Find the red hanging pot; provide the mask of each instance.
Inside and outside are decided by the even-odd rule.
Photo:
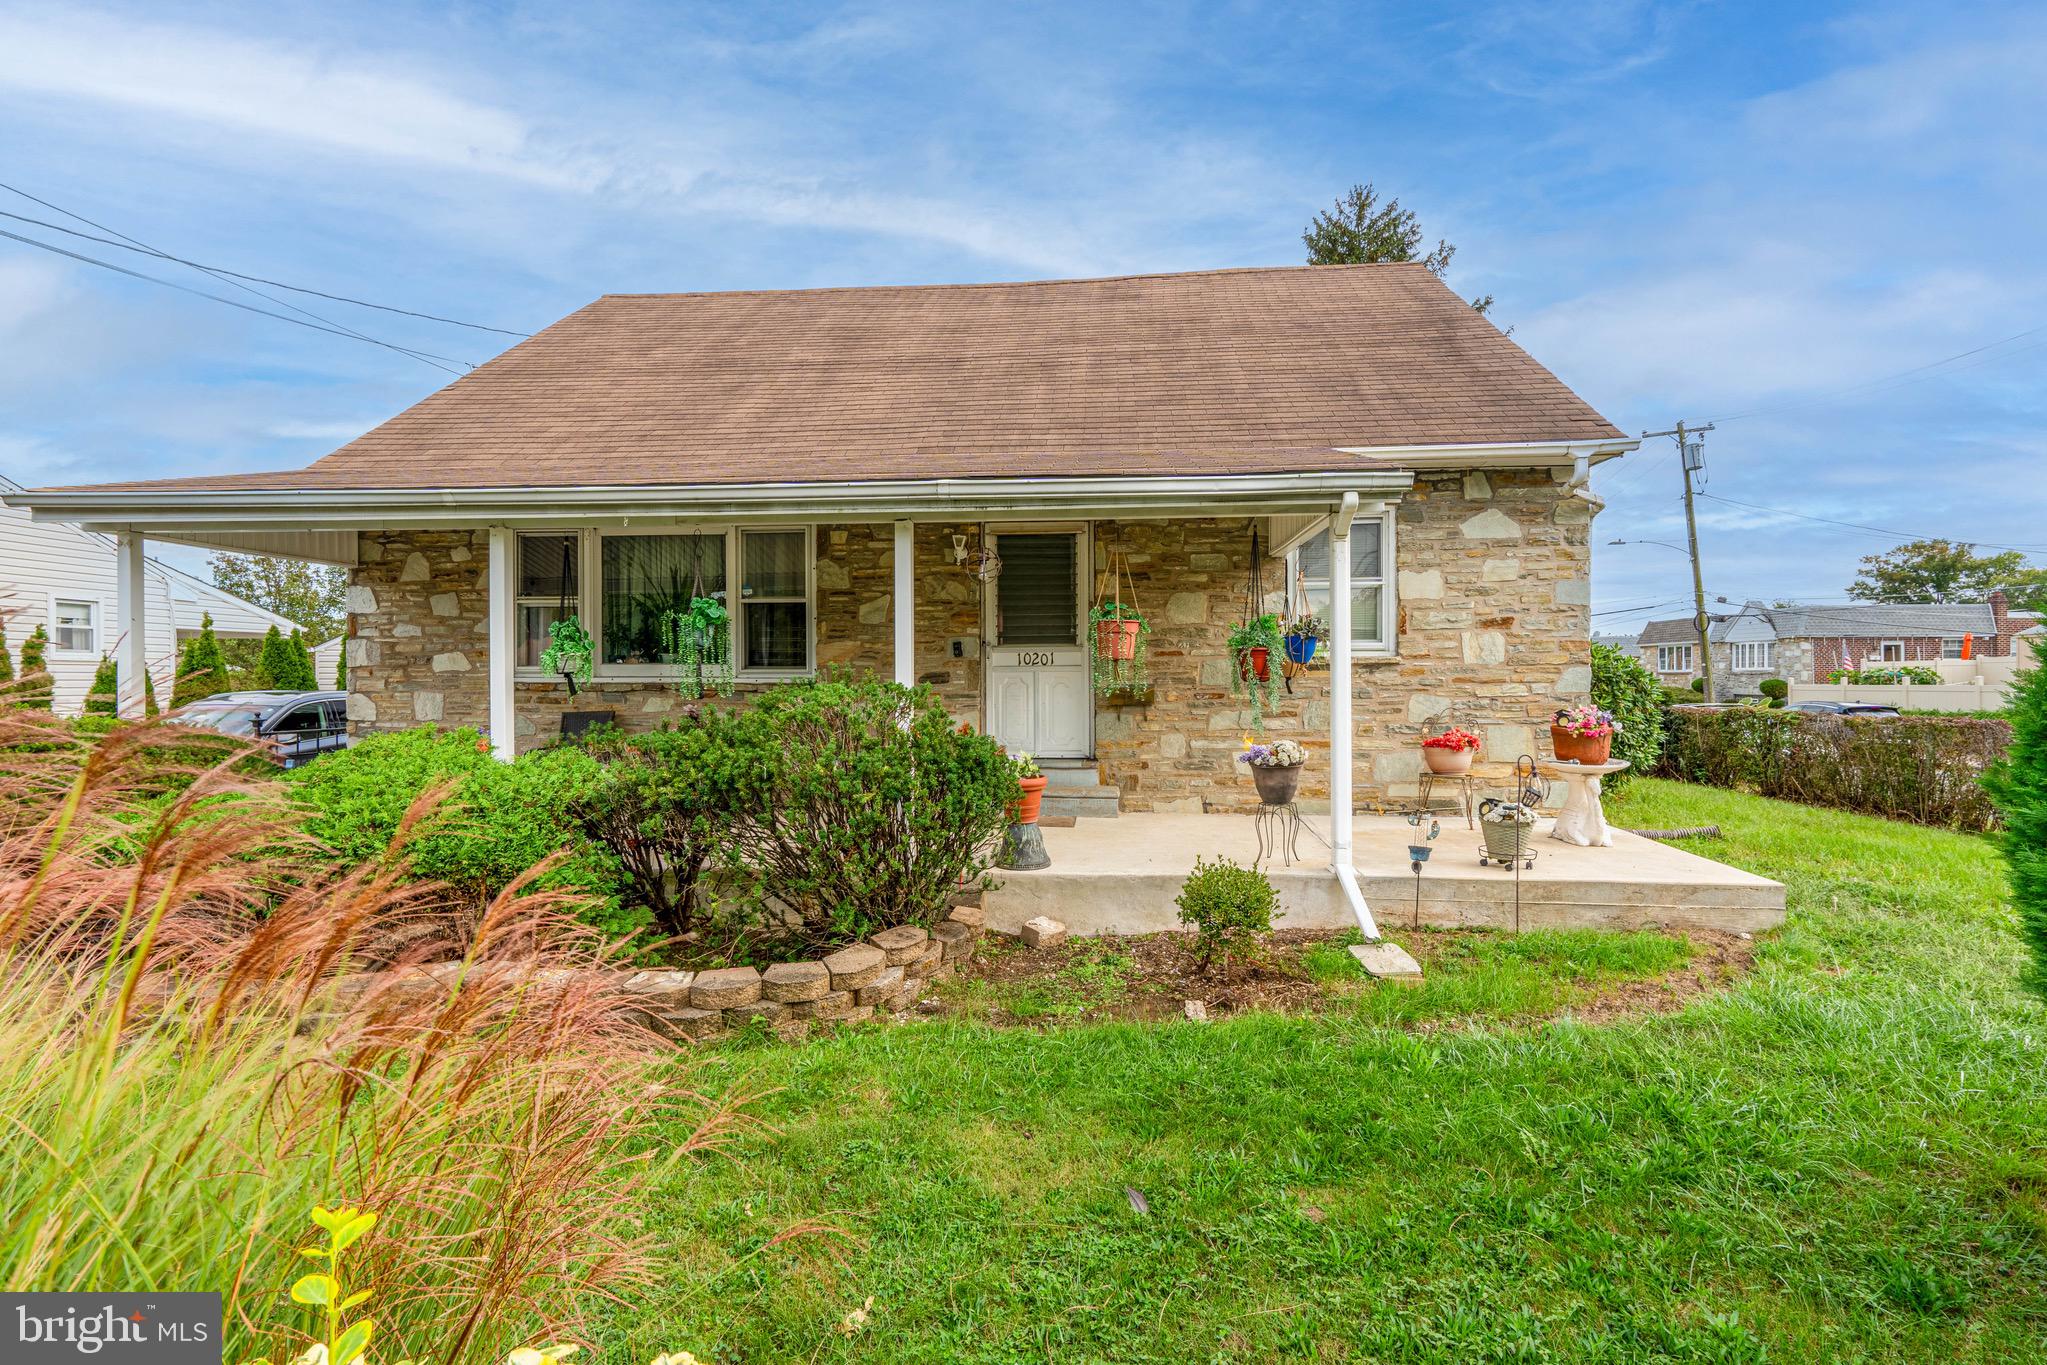
[[[1270,676],[1269,665],[1269,649],[1264,646],[1255,646],[1240,653],[1240,676],[1247,678],[1254,677],[1261,682],[1268,681]]]
[[[1115,661],[1129,661],[1134,660],[1142,622],[1135,620],[1104,620],[1096,623],[1096,647],[1099,658]]]

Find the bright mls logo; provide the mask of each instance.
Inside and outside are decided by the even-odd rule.
[[[0,1361],[7,1365],[76,1365],[83,1360],[105,1365],[219,1365],[222,1359],[220,1294],[179,1292],[156,1294],[118,1293],[109,1294],[25,1293],[0,1294]]]

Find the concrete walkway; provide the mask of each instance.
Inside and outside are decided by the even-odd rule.
[[[1252,816],[1131,813],[1114,820],[1081,820],[1073,827],[1042,831],[1053,866],[1038,872],[995,872],[1000,885],[985,898],[989,927],[1009,932],[1037,914],[1060,919],[1076,934],[1133,934],[1180,928],[1174,899],[1198,856],[1226,856],[1248,865],[1257,851]],[[1693,854],[1616,830],[1613,848],[1581,848],[1549,838],[1550,820],[1538,824],[1535,866],[1520,873],[1519,927],[1694,928],[1755,932],[1783,923],[1784,886]],[[1447,817],[1422,875],[1419,921],[1428,925],[1515,927],[1515,875],[1511,870],[1478,864],[1481,836]],[[1416,832],[1399,817],[1357,816],[1354,861],[1368,904],[1384,933],[1415,925],[1415,887],[1406,848]],[[1270,859],[1264,867],[1282,898],[1281,923],[1288,927],[1344,928],[1355,924],[1329,869],[1325,818],[1309,817],[1292,867]]]

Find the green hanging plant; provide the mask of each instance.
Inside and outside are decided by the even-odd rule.
[[[541,654],[541,667],[548,672],[562,677],[567,681],[572,697],[580,686],[586,686],[591,678],[594,654],[594,641],[574,613],[554,621],[549,627],[550,646]]]
[[[690,696],[731,696],[735,689],[729,609],[712,597],[693,596],[686,611],[670,610],[662,615],[660,628],[662,649],[677,669],[677,689]]]
[[[1229,635],[1227,645],[1232,659],[1231,682],[1232,692],[1247,698],[1251,732],[1262,735],[1264,717],[1275,709],[1284,647],[1279,618],[1276,614],[1266,613],[1236,627]]]
[[[1089,645],[1093,691],[1100,697],[1123,700],[1138,700],[1149,691],[1148,654],[1149,622],[1137,608],[1112,600],[1098,605],[1090,613]]]

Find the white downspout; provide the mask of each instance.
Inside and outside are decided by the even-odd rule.
[[[489,527],[486,584],[488,719],[493,756],[508,763],[516,757],[517,747],[513,652],[516,544],[513,531],[501,525]]]
[[[1332,869],[1366,942],[1377,942],[1381,936],[1361,891],[1353,863],[1353,776],[1351,580],[1351,527],[1361,502],[1356,492],[1347,492],[1330,519],[1331,571],[1330,786]]]
[[[915,687],[917,675],[915,657],[915,617],[914,523],[905,519],[894,522],[893,553],[893,664],[895,682],[906,687]]]

